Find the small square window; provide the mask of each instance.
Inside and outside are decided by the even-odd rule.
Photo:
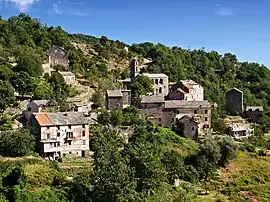
[[[57,126],[57,130],[60,130],[60,126]]]
[[[160,127],[162,127],[162,124],[159,124]]]
[[[60,137],[60,132],[58,132],[57,135],[57,137]]]
[[[69,145],[71,145],[71,141],[69,141]]]
[[[30,107],[26,109],[28,110],[26,111],[29,111],[30,113],[31,109]]]
[[[208,121],[208,119],[209,118],[205,117],[205,121]]]
[[[208,110],[205,110],[205,114],[208,114]]]
[[[190,129],[194,132],[195,131],[195,127],[193,127]]]
[[[83,145],[86,145],[86,141],[84,139],[82,142]]]
[[[179,114],[180,113],[177,109],[177,114]]]
[[[197,114],[198,113],[197,110],[194,110],[194,114]]]
[[[83,123],[82,128],[85,128],[85,124],[84,125]]]
[[[48,129],[50,129],[49,125],[47,128]]]
[[[159,122],[161,122],[161,120],[163,119],[159,118]]]
[[[71,129],[71,125],[68,125],[68,128]]]

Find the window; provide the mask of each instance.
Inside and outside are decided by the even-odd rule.
[[[160,79],[160,82],[158,83],[163,84],[163,79]]]
[[[158,84],[159,83],[158,79],[155,79],[155,84]]]
[[[60,130],[60,126],[57,126],[57,130]]]
[[[205,110],[205,114],[208,114],[208,110]]]
[[[47,139],[50,139],[50,134],[48,132],[47,137]]]
[[[178,109],[176,113],[179,114],[180,112],[179,113]]]
[[[85,124],[84,125],[83,123],[82,128],[85,128]]]
[[[84,139],[82,142],[83,145],[86,145],[86,141]]]
[[[163,119],[159,118],[159,122],[161,122],[161,120]]]
[[[73,132],[67,132],[67,138],[73,138]]]
[[[194,110],[194,114],[197,114],[198,113],[197,110]]]
[[[205,121],[208,121],[208,119],[209,118],[205,117]]]
[[[71,129],[71,125],[68,125],[68,128]]]
[[[67,142],[70,144],[68,145],[71,145],[71,141]]]
[[[195,130],[195,127],[191,127],[191,129],[194,133]]]
[[[69,154],[72,154],[72,152],[69,152]]]
[[[48,129],[50,129],[49,125],[47,128]]]
[[[85,131],[82,131],[82,135],[84,138],[85,134]]]
[[[31,111],[31,107],[29,107],[28,106],[27,111]]]
[[[159,93],[162,93],[162,87],[159,88]]]
[[[172,118],[172,122],[174,122],[174,118]]]
[[[160,127],[162,127],[162,124],[159,124]]]
[[[156,89],[156,94],[158,94],[158,89]]]
[[[57,146],[60,146],[60,142],[58,142]]]
[[[58,132],[57,135],[57,137],[60,137],[60,132]]]

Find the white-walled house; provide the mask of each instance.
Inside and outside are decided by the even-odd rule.
[[[41,156],[55,159],[56,158],[68,155],[75,156],[81,156],[83,157],[87,155],[89,151],[89,124],[87,119],[82,112],[60,112],[56,113],[45,113],[33,114],[30,119],[28,123],[28,127],[32,133],[36,136],[38,141],[38,145],[40,149],[39,152]]]

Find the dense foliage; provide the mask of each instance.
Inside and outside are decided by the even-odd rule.
[[[3,156],[8,156],[12,157],[23,156],[29,154],[34,151],[35,145],[35,139],[29,132],[29,131],[22,129],[21,129],[17,131],[2,131],[0,134],[0,155]]]

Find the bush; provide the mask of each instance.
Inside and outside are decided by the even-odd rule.
[[[15,131],[5,131],[0,133],[0,155],[5,156],[17,157],[26,155],[34,151],[35,145],[35,138],[30,134],[28,130],[22,129]]]

